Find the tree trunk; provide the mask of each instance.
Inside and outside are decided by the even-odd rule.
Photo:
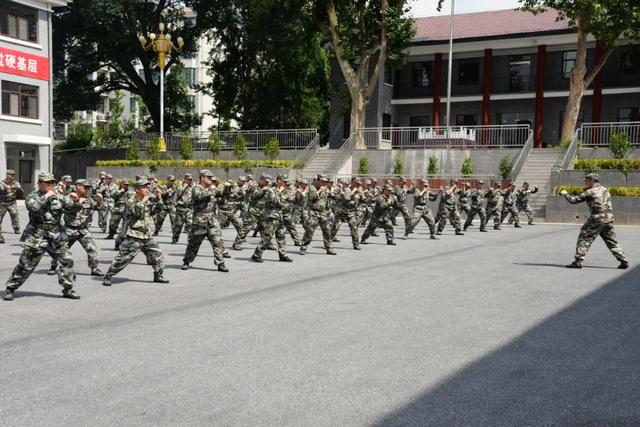
[[[576,53],[576,61],[571,71],[569,94],[566,105],[562,127],[561,141],[569,140],[573,139],[581,105],[583,95],[586,88],[585,83],[587,46],[587,33],[582,29],[583,25],[579,21],[578,26],[578,37]]]
[[[366,145],[364,140],[364,136],[360,130],[365,127],[365,122],[364,124],[366,105],[367,103],[365,97],[359,90],[356,94],[352,94],[351,99],[350,133],[355,139],[355,149],[366,149]]]

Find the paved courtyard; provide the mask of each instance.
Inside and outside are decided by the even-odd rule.
[[[0,301],[0,425],[268,425],[640,425],[640,228],[618,227],[618,236],[631,261],[631,270],[621,271],[600,240],[596,242],[582,271],[562,268],[572,259],[578,226],[543,224],[480,234],[476,228],[459,237],[448,227],[439,242],[428,241],[425,227],[395,247],[385,246],[383,237],[372,238],[360,253],[352,250],[343,226],[335,257],[326,256],[317,240],[303,257],[291,246],[292,264],[277,263],[277,253],[266,251],[264,265],[248,262],[256,239],[243,252],[232,252],[228,275],[214,271],[211,248],[204,245],[191,271],[179,271],[185,244],[169,245],[168,224],[158,241],[166,252],[168,286],[152,283],[152,272],[141,256],[118,276],[110,289],[100,285],[100,280],[89,276],[84,250],[74,245],[79,301],[62,300],[56,278],[46,275],[49,258],[45,258],[11,304]],[[18,235],[6,234],[8,244],[0,246],[0,277],[4,283],[19,255]],[[116,254],[98,233],[103,271]],[[235,232],[224,230],[228,246]],[[6,217],[3,230],[11,230]]]

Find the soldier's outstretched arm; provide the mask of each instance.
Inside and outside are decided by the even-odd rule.
[[[565,191],[567,190],[563,190],[560,194],[564,196],[567,201],[571,204],[576,204],[584,202],[586,199],[586,193],[583,192],[583,193],[577,196],[571,196]]]

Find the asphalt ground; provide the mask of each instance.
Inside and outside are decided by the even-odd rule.
[[[111,289],[89,275],[85,252],[77,245],[73,247],[79,302],[62,299],[56,277],[46,275],[50,259],[46,256],[12,302],[0,302],[0,424],[13,426],[82,425],[306,425],[640,425],[640,228],[617,227],[619,239],[631,261],[631,269],[622,272],[601,241],[596,241],[581,271],[563,268],[572,260],[578,226],[544,224],[479,233],[476,227],[457,237],[449,226],[439,241],[429,241],[425,225],[394,247],[387,246],[382,234],[359,252],[352,250],[346,225],[341,230],[336,257],[326,255],[319,240],[313,241],[307,256],[300,256],[289,239],[292,263],[278,263],[276,251],[266,251],[264,265],[249,262],[257,238],[226,262],[231,273],[215,272],[211,248],[205,242],[191,270],[180,271],[186,240],[171,246],[167,223],[158,240],[166,255],[168,285],[152,283],[152,271],[141,255],[115,278]],[[3,226],[8,243],[0,246],[0,278],[7,280],[21,250],[6,217]],[[113,242],[96,232],[103,271],[114,257]],[[223,231],[228,247],[236,233],[232,229]]]

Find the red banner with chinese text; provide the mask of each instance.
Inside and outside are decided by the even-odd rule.
[[[46,57],[38,56],[10,49],[0,46],[0,72],[49,81],[49,59]]]

